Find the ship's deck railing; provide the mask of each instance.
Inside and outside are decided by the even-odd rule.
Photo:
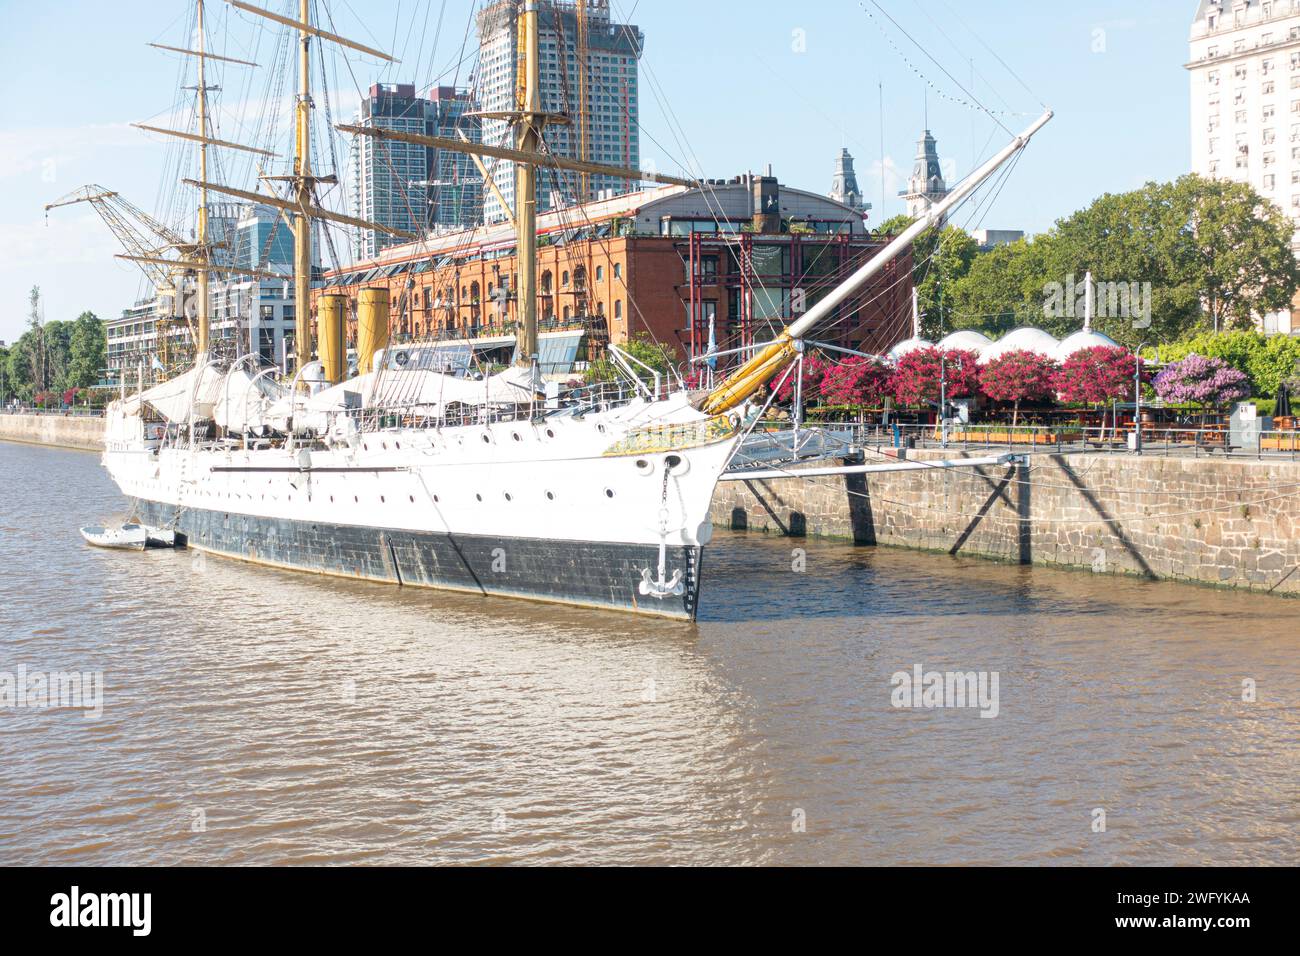
[[[403,428],[446,428],[532,420],[559,413],[583,414],[625,404],[637,395],[636,389],[627,382],[602,382],[571,389],[560,398],[526,403],[476,404],[449,403],[445,408],[437,410],[417,404],[395,404],[383,407],[350,410],[342,414],[354,422],[359,432],[371,432]]]

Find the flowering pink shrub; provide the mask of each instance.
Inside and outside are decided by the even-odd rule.
[[[1064,360],[1056,377],[1055,389],[1063,402],[1099,404],[1132,396],[1137,365],[1141,360],[1124,348],[1116,346],[1095,346],[1077,351]],[[1143,370],[1143,381],[1147,381],[1147,373]]]
[[[1162,369],[1153,382],[1158,395],[1170,404],[1193,404],[1220,406],[1247,398],[1250,394],[1249,380],[1245,374],[1220,359],[1193,354]]]
[[[821,395],[825,403],[835,405],[863,405],[874,404],[890,394],[891,372],[880,360],[854,356],[831,364],[824,374],[821,384]]]
[[[992,359],[979,369],[979,382],[983,393],[995,401],[1014,403],[1013,426],[1017,421],[1020,404],[1025,401],[1032,401],[1045,398],[1052,394],[1058,369],[1057,364],[1053,359],[1028,350],[1012,350]]]
[[[971,397],[978,392],[978,353],[968,350],[953,350],[945,352],[932,346],[909,352],[898,359],[892,377],[892,394],[901,405],[914,405],[926,402],[937,402],[940,396],[941,362],[946,368],[946,393],[949,398]]]

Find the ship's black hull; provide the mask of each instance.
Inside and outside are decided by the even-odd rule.
[[[139,500],[136,514],[144,524],[176,529],[190,547],[238,559],[295,570],[411,586],[419,586],[611,609],[688,620],[695,618],[700,582],[702,547],[669,547],[667,554],[668,574],[683,569],[685,593],[660,600],[637,592],[644,568],[657,575],[658,547],[651,545],[445,534],[296,521],[190,508]]]

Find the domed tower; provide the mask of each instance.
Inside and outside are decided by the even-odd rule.
[[[943,178],[937,151],[936,140],[927,128],[918,142],[917,153],[912,174],[908,182],[908,189],[899,195],[907,201],[907,213],[914,218],[923,215],[932,205],[945,197],[949,191]]]

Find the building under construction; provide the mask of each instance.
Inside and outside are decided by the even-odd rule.
[[[749,174],[726,181],[709,181],[698,188],[666,186],[547,213],[538,220],[539,361],[550,373],[562,373],[598,356],[606,341],[622,344],[641,335],[671,346],[681,358],[735,349],[765,341],[883,246],[864,229],[862,212],[815,193],[782,186],[774,176]],[[392,247],[375,259],[328,273],[314,294],[343,294],[349,299],[348,339],[356,343],[356,301],[362,289],[384,289],[388,292],[395,341],[438,340],[469,345],[480,359],[505,362],[512,358],[517,315],[514,229],[503,224]],[[880,354],[909,334],[912,276],[910,254],[895,259],[868,288],[839,308],[823,339]],[[733,360],[725,355],[716,364],[723,369]]]

